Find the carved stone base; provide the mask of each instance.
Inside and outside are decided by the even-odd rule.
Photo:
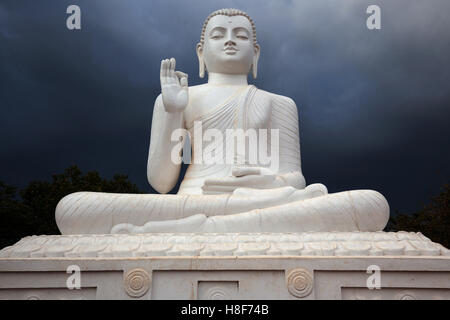
[[[395,233],[314,233],[292,234],[167,234],[133,235],[36,236],[24,238],[13,246],[0,250],[0,299],[450,299],[450,251],[420,234],[403,232]]]

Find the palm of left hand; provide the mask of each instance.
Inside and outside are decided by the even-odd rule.
[[[232,176],[227,177],[206,179],[203,187],[202,188],[204,194],[212,194],[231,193],[238,188],[246,188],[265,189],[276,188],[284,186],[282,180],[275,174],[266,168],[252,167],[238,167],[233,169]]]

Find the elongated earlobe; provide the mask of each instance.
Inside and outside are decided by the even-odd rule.
[[[200,78],[204,78],[205,72],[205,65],[203,59],[199,59],[199,76]]]
[[[256,79],[257,77],[257,61],[254,61],[252,65],[252,71],[253,79]]]
[[[202,47],[201,43],[198,43],[196,48],[199,64],[199,76],[200,78],[204,78],[205,74],[205,64],[203,60],[202,53]]]
[[[252,70],[252,74],[254,79],[258,78],[257,77],[258,69],[258,62],[260,54],[260,49],[259,45],[255,45],[255,54],[253,59]]]

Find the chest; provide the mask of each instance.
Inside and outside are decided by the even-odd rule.
[[[250,97],[246,98],[246,92],[245,88],[212,87],[214,88],[198,88],[189,91],[189,104],[184,113],[186,124],[189,128],[195,121],[214,110],[216,110],[231,102],[236,109],[235,115],[237,124],[243,125],[246,129],[251,128],[256,129],[269,128],[271,116],[271,105],[270,100],[262,94],[254,94]],[[215,120],[220,121],[220,119]]]

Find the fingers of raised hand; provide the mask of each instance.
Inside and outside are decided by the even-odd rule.
[[[161,85],[166,84],[167,82],[167,75],[168,65],[168,61],[169,60],[165,59],[161,61],[160,75]]]
[[[175,74],[176,60],[173,58],[169,59],[165,59],[161,61],[161,68],[160,73],[161,85],[170,84],[175,84],[179,83],[178,80],[177,76]]]
[[[188,76],[187,74],[180,71],[175,71],[175,74],[178,78],[182,87],[188,87]]]
[[[175,75],[175,72],[176,62],[175,58],[171,58],[169,61],[168,77],[170,78],[171,82],[175,82],[177,79]]]

